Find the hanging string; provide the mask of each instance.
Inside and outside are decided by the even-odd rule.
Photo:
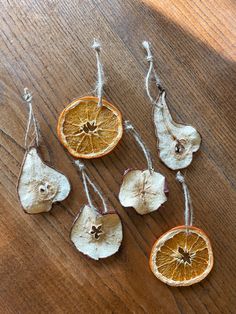
[[[188,231],[188,227],[193,225],[193,208],[191,199],[190,195],[189,190],[185,181],[185,179],[183,175],[182,175],[180,171],[178,171],[176,177],[176,178],[182,185],[184,195],[185,203],[185,212],[184,210],[185,225]]]
[[[81,162],[78,160],[76,160],[75,163],[78,167],[82,175],[82,179],[85,192],[89,205],[91,208],[95,208],[92,202],[88,188],[87,182],[85,174],[85,165]]]
[[[131,123],[131,122],[126,120],[124,123],[125,130],[130,131],[131,131],[136,141],[141,148],[145,156],[147,163],[148,169],[150,172],[151,175],[153,171],[154,171],[152,161],[150,152],[147,148],[140,136],[139,134],[136,130]]]
[[[146,58],[149,64],[149,68],[145,79],[145,86],[146,92],[152,104],[156,104],[159,98],[159,94],[155,99],[151,94],[150,87],[150,83],[151,75],[153,75],[157,87],[160,93],[161,94],[164,90],[164,88],[162,86],[159,76],[158,76],[154,67],[153,56],[151,52],[150,45],[151,44],[147,41],[143,41],[143,46],[145,49],[147,53],[147,54]]]
[[[96,210],[95,206],[93,204],[92,199],[90,195],[87,183],[89,183],[95,192],[96,193],[97,193],[101,200],[103,205],[104,213],[107,213],[108,211],[107,205],[105,201],[104,197],[101,191],[99,191],[99,190],[89,177],[86,172],[84,163],[79,160],[76,160],[75,163],[81,172],[82,176],[83,184],[86,196],[90,207]]]
[[[39,146],[39,134],[40,136],[39,130],[35,116],[33,111],[32,102],[32,95],[28,89],[29,88],[24,88],[23,98],[28,105],[29,109],[29,113],[27,125],[25,136],[25,148],[27,148],[27,142],[28,140],[31,123],[33,122],[34,131],[36,146]]]
[[[98,99],[98,106],[101,107],[102,105],[103,88],[104,84],[104,76],[103,67],[101,61],[100,53],[101,49],[101,45],[95,38],[92,47],[96,52],[97,66],[97,76],[96,91]]]

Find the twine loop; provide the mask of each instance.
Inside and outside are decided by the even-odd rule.
[[[32,100],[32,95],[28,89],[29,88],[24,88],[24,90],[23,99],[27,102],[31,102]]]
[[[104,211],[103,212],[103,213],[107,213],[108,211],[107,205],[104,197],[102,193],[93,182],[87,174],[85,170],[86,168],[83,162],[79,160],[77,160],[73,162],[75,163],[75,164],[79,169],[82,175],[83,184],[85,193],[90,207],[97,211],[96,207],[93,204],[92,198],[89,191],[87,182],[88,183],[89,183],[91,187],[92,187],[94,191],[100,198],[102,202]]]
[[[149,151],[141,137],[134,127],[130,121],[126,120],[124,123],[124,127],[126,131],[131,132],[132,132],[132,134],[137,143],[141,148],[143,152],[147,162],[147,166],[150,173],[151,174],[153,173],[154,169],[153,170],[153,165],[151,156],[150,151]]]
[[[185,203],[185,208],[184,213],[185,225],[188,232],[188,226],[192,226],[193,222],[193,208],[191,198],[188,187],[185,181],[185,179],[181,172],[179,170],[176,175],[176,179],[182,184],[182,187],[184,195]]]
[[[101,107],[102,105],[103,90],[104,84],[104,77],[103,66],[101,60],[100,52],[101,50],[101,46],[100,42],[96,39],[95,38],[92,47],[95,51],[96,52],[97,66],[97,81],[95,90],[98,98],[98,106]]]
[[[29,111],[27,126],[25,136],[24,144],[26,149],[29,148],[30,144],[27,144],[28,139],[29,135],[30,127],[31,127],[31,123],[33,123],[34,131],[36,145],[38,148],[39,144],[39,140],[40,134],[39,129],[36,118],[35,117],[32,104],[32,100],[33,98],[31,93],[28,88],[24,88],[23,98],[28,105]]]
[[[149,96],[150,102],[154,105],[156,105],[161,95],[161,94],[164,90],[162,86],[161,81],[155,70],[154,66],[154,62],[153,56],[151,52],[150,43],[147,41],[143,41],[143,43],[142,44],[147,53],[146,60],[147,60],[149,64],[149,68],[145,79],[145,87],[148,98]],[[150,84],[151,76],[153,75],[155,82],[159,92],[159,95],[156,97],[152,96],[150,89]]]
[[[153,62],[153,56],[147,56],[146,58],[148,62]]]

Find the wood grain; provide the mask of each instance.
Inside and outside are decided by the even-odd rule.
[[[229,0],[203,1],[177,0],[158,1],[150,0],[120,0],[114,1],[96,0],[63,1],[1,0],[1,40],[0,171],[0,257],[0,313],[215,313],[233,313],[235,308],[235,263],[236,185],[235,111],[236,88],[235,45],[236,33],[233,17],[236,12],[235,2]],[[57,140],[56,131],[57,117],[66,104],[75,97],[88,94],[93,90],[96,77],[96,62],[94,53],[90,47],[93,37],[99,37],[103,44],[102,55],[107,79],[105,97],[122,110],[125,119],[130,119],[139,131],[153,154],[155,167],[167,177],[170,190],[168,202],[157,212],[141,217],[134,210],[122,208],[117,198],[124,170],[131,167],[141,169],[146,166],[144,158],[131,136],[127,135],[111,155],[86,163],[88,172],[108,197],[110,203],[120,214],[124,228],[124,239],[121,251],[111,258],[96,262],[88,259],[74,249],[69,240],[68,235],[73,218],[66,209],[71,209],[75,214],[86,201],[81,181],[67,154]],[[156,60],[157,70],[167,90],[167,99],[175,120],[195,125],[203,136],[202,146],[186,173],[195,209],[195,224],[208,233],[212,241],[215,257],[215,265],[211,274],[202,283],[186,288],[171,288],[158,281],[149,270],[148,259],[152,244],[165,231],[183,222],[183,198],[180,185],[175,181],[175,173],[167,169],[158,158],[150,105],[145,94],[143,82],[147,67],[141,43],[145,38],[151,41]],[[23,141],[27,118],[27,111],[20,97],[25,85],[33,91],[35,109],[43,137],[44,159],[70,177],[73,188],[70,198],[61,204],[56,205],[50,213],[31,217],[23,213],[16,196],[16,183],[24,153]]]

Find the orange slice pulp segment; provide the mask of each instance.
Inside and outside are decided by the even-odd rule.
[[[57,130],[58,136],[60,141],[73,157],[78,158],[86,158],[86,159],[102,157],[112,151],[118,143],[122,136],[123,132],[122,117],[120,111],[114,106],[105,100],[102,101],[103,105],[99,108],[98,103],[98,97],[87,96],[75,100],[66,107],[59,116]]]
[[[203,231],[195,227],[188,227],[188,231],[186,230],[186,226],[179,226],[170,230],[160,237],[155,243],[152,249],[150,257],[150,266],[152,271],[156,277],[165,283],[172,286],[188,286],[203,280],[210,272],[213,266],[213,253],[209,239]]]

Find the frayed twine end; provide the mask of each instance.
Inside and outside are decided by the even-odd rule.
[[[28,87],[24,88],[23,98],[27,103],[28,101],[28,103],[32,101],[32,95],[28,88],[26,88]]]
[[[143,47],[147,50],[150,49],[150,43],[149,42],[145,40],[145,41],[142,42]]]
[[[150,43],[147,41],[143,41],[142,45],[144,45],[142,46],[146,49],[147,53],[147,57],[146,58],[148,62],[152,62],[153,61],[153,57],[151,53],[150,47]]]
[[[101,46],[100,42],[96,39],[95,38],[92,46],[93,49],[99,52],[101,48]]]

